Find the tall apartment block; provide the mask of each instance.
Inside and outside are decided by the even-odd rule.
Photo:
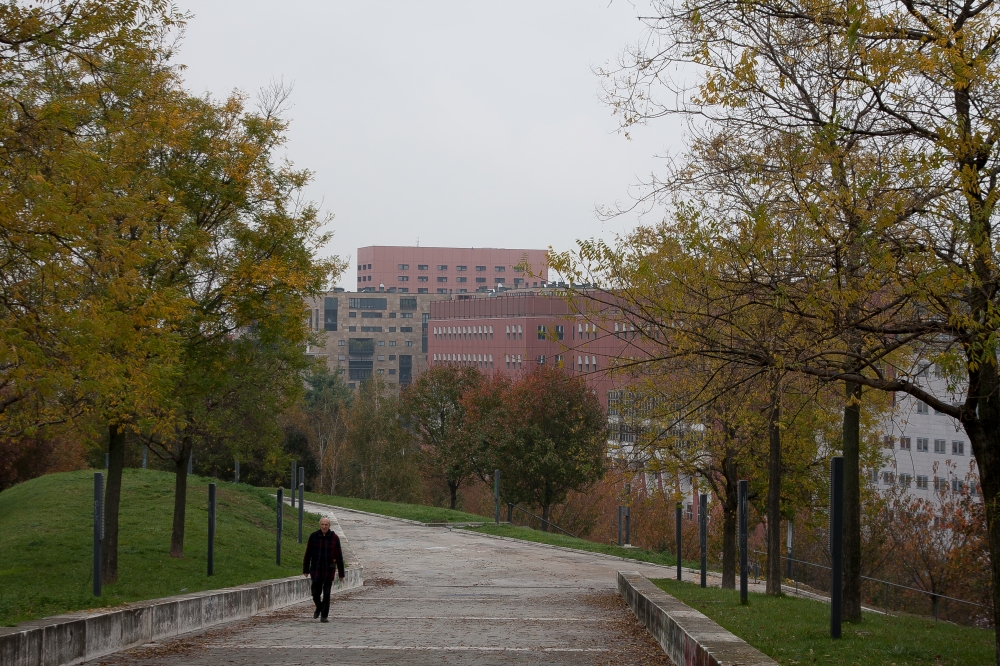
[[[343,372],[350,388],[356,388],[358,383],[373,376],[382,376],[387,383],[404,387],[428,367],[428,326],[432,301],[453,298],[449,295],[384,293],[378,294],[335,291],[307,300],[309,328],[320,337],[320,344],[307,348],[307,355],[324,358],[330,371]]]
[[[483,293],[501,286],[507,289],[540,288],[547,284],[546,250],[485,248],[457,248],[390,246],[367,246],[357,250],[357,291],[363,292],[413,293],[420,294],[450,294]]]

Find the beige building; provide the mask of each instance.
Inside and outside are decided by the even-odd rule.
[[[334,291],[307,300],[309,327],[322,340],[319,345],[307,347],[307,355],[325,358],[330,371],[342,371],[350,387],[354,388],[363,380],[372,376],[380,376],[389,384],[407,385],[428,367],[428,326],[431,302],[452,299],[450,294],[414,294],[383,292],[365,293]]]

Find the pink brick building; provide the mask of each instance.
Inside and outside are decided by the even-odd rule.
[[[515,289],[544,287],[547,281],[546,251],[526,249],[418,247],[397,246],[367,246],[357,250],[357,290],[364,292],[380,291],[406,293],[455,294],[485,292],[500,286]]]

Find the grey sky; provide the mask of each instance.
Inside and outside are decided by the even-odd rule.
[[[599,83],[590,68],[610,60],[642,31],[632,3],[591,0],[563,2],[368,2],[180,0],[179,6],[194,13],[178,59],[187,65],[186,80],[191,91],[222,96],[236,87],[252,94],[278,77],[294,84],[288,158],[316,174],[308,195],[335,216],[330,253],[353,258],[357,247],[368,245],[420,245],[569,248],[576,238],[613,235],[637,224],[637,215],[602,223],[594,214],[595,205],[627,199],[629,187],[658,167],[655,156],[679,146],[680,123],[668,121],[634,132],[631,142],[615,132],[615,120],[598,98]],[[353,286],[353,270],[340,283]]]

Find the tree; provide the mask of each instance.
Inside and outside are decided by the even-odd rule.
[[[414,501],[418,490],[417,464],[419,459],[418,448],[401,420],[399,400],[394,390],[377,376],[363,381],[353,401],[347,417],[347,452],[342,483],[345,495],[385,501]]]
[[[416,432],[432,467],[443,474],[449,490],[451,510],[456,508],[458,489],[475,474],[474,458],[469,446],[474,444],[474,439],[467,435],[468,427],[466,409],[461,397],[468,391],[475,390],[483,380],[482,374],[475,368],[446,365],[435,365],[425,372],[402,393],[404,415]]]
[[[318,488],[332,495],[337,493],[337,488],[341,475],[341,463],[346,444],[346,416],[351,404],[352,394],[351,390],[344,381],[342,372],[330,372],[325,364],[317,367],[306,377],[307,388],[302,404],[302,413],[305,417],[305,428],[309,435],[319,466]]]
[[[568,375],[562,369],[541,365],[511,386],[503,397],[502,418],[493,420],[491,425],[503,429],[492,433],[493,448],[489,458],[501,472],[503,494],[509,501],[541,507],[543,521],[549,521],[551,506],[564,501],[569,491],[583,489],[603,477],[608,436],[606,416],[596,396],[581,378]],[[542,530],[548,530],[548,522],[542,522]]]

